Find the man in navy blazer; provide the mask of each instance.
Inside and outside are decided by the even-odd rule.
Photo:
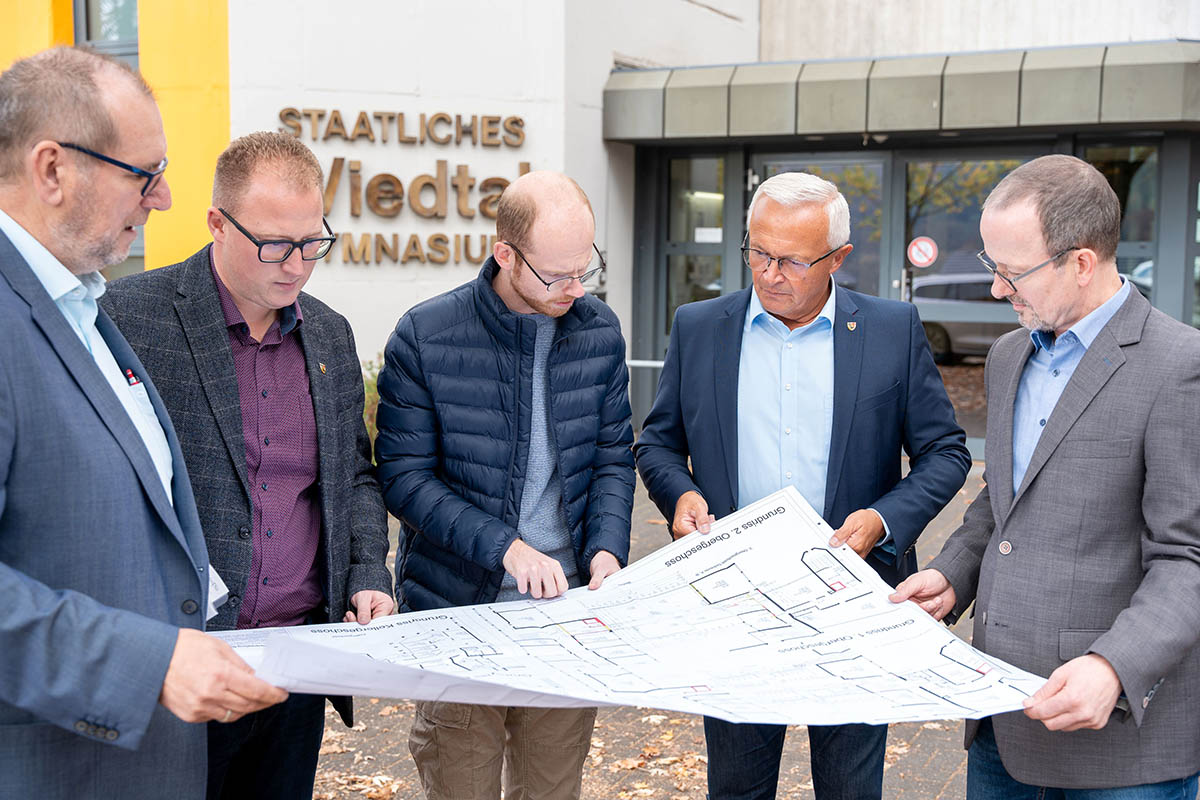
[[[162,123],[149,90],[139,76],[117,60],[62,47],[16,62],[0,76],[0,598],[0,797],[75,798],[202,798],[205,790],[205,728],[192,722],[233,719],[285,698],[287,694],[257,679],[227,645],[203,633],[210,572],[204,539],[178,441],[158,394],[131,348],[96,302],[105,285],[97,270],[123,260],[150,210],[170,207]]]
[[[963,484],[971,460],[914,306],[837,288],[831,277],[850,253],[848,204],[832,183],[805,173],[782,173],[762,183],[751,201],[744,258],[753,275],[753,288],[681,307],[676,313],[657,397],[635,449],[637,465],[650,495],[670,523],[673,537],[707,529],[712,520],[793,484],[835,530],[832,544],[847,543],[893,586],[916,569],[914,543],[924,528]],[[746,800],[775,797],[785,726],[737,724],[705,718],[710,800]],[[817,798],[880,798],[887,726],[809,726],[814,787]],[[901,479],[901,451],[909,456],[910,472]]]

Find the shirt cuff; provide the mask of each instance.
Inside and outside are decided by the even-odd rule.
[[[895,555],[895,546],[892,540],[890,529],[886,520],[880,512],[872,507],[868,509],[876,514],[879,518],[884,528],[885,534],[875,546],[881,548],[890,554]]]

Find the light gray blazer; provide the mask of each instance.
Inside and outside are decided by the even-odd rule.
[[[207,588],[207,553],[179,443],[158,394],[132,350],[103,311],[95,322],[120,367],[140,376],[166,434],[173,458],[173,507],[138,432],[93,359],[21,256],[4,236],[0,239],[0,797],[99,798],[204,797],[206,768],[205,726],[181,722],[157,702],[179,627],[203,628]]]
[[[955,619],[975,600],[974,645],[986,652],[1044,677],[1072,658],[1091,652],[1107,658],[1119,675],[1131,712],[1115,711],[1104,730],[1053,733],[1018,711],[993,717],[995,736],[1006,770],[1020,782],[1057,787],[1100,788],[1155,782],[1186,776],[1200,770],[1200,417],[1200,333],[1154,309],[1138,292],[1132,292],[1084,355],[1047,422],[1020,487],[1012,488],[1012,441],[1014,404],[1023,367],[1033,348],[1027,330],[1012,331],[993,344],[985,369],[988,404],[985,487],[931,566],[941,571],[956,589]],[[968,723],[966,739],[970,744],[979,723]]]

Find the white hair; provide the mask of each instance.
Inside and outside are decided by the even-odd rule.
[[[833,183],[815,175],[802,172],[783,172],[763,181],[756,190],[749,205],[747,220],[752,216],[755,205],[760,196],[765,196],[786,207],[791,208],[810,203],[823,204],[828,220],[828,231],[827,244],[832,249],[847,244],[850,237],[850,215],[847,201]]]

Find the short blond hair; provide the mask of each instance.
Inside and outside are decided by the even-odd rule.
[[[214,176],[212,199],[213,206],[236,212],[256,173],[263,169],[269,169],[299,190],[314,187],[320,192],[324,187],[323,172],[314,154],[305,144],[290,134],[263,131],[253,133],[234,139],[218,159]]]

